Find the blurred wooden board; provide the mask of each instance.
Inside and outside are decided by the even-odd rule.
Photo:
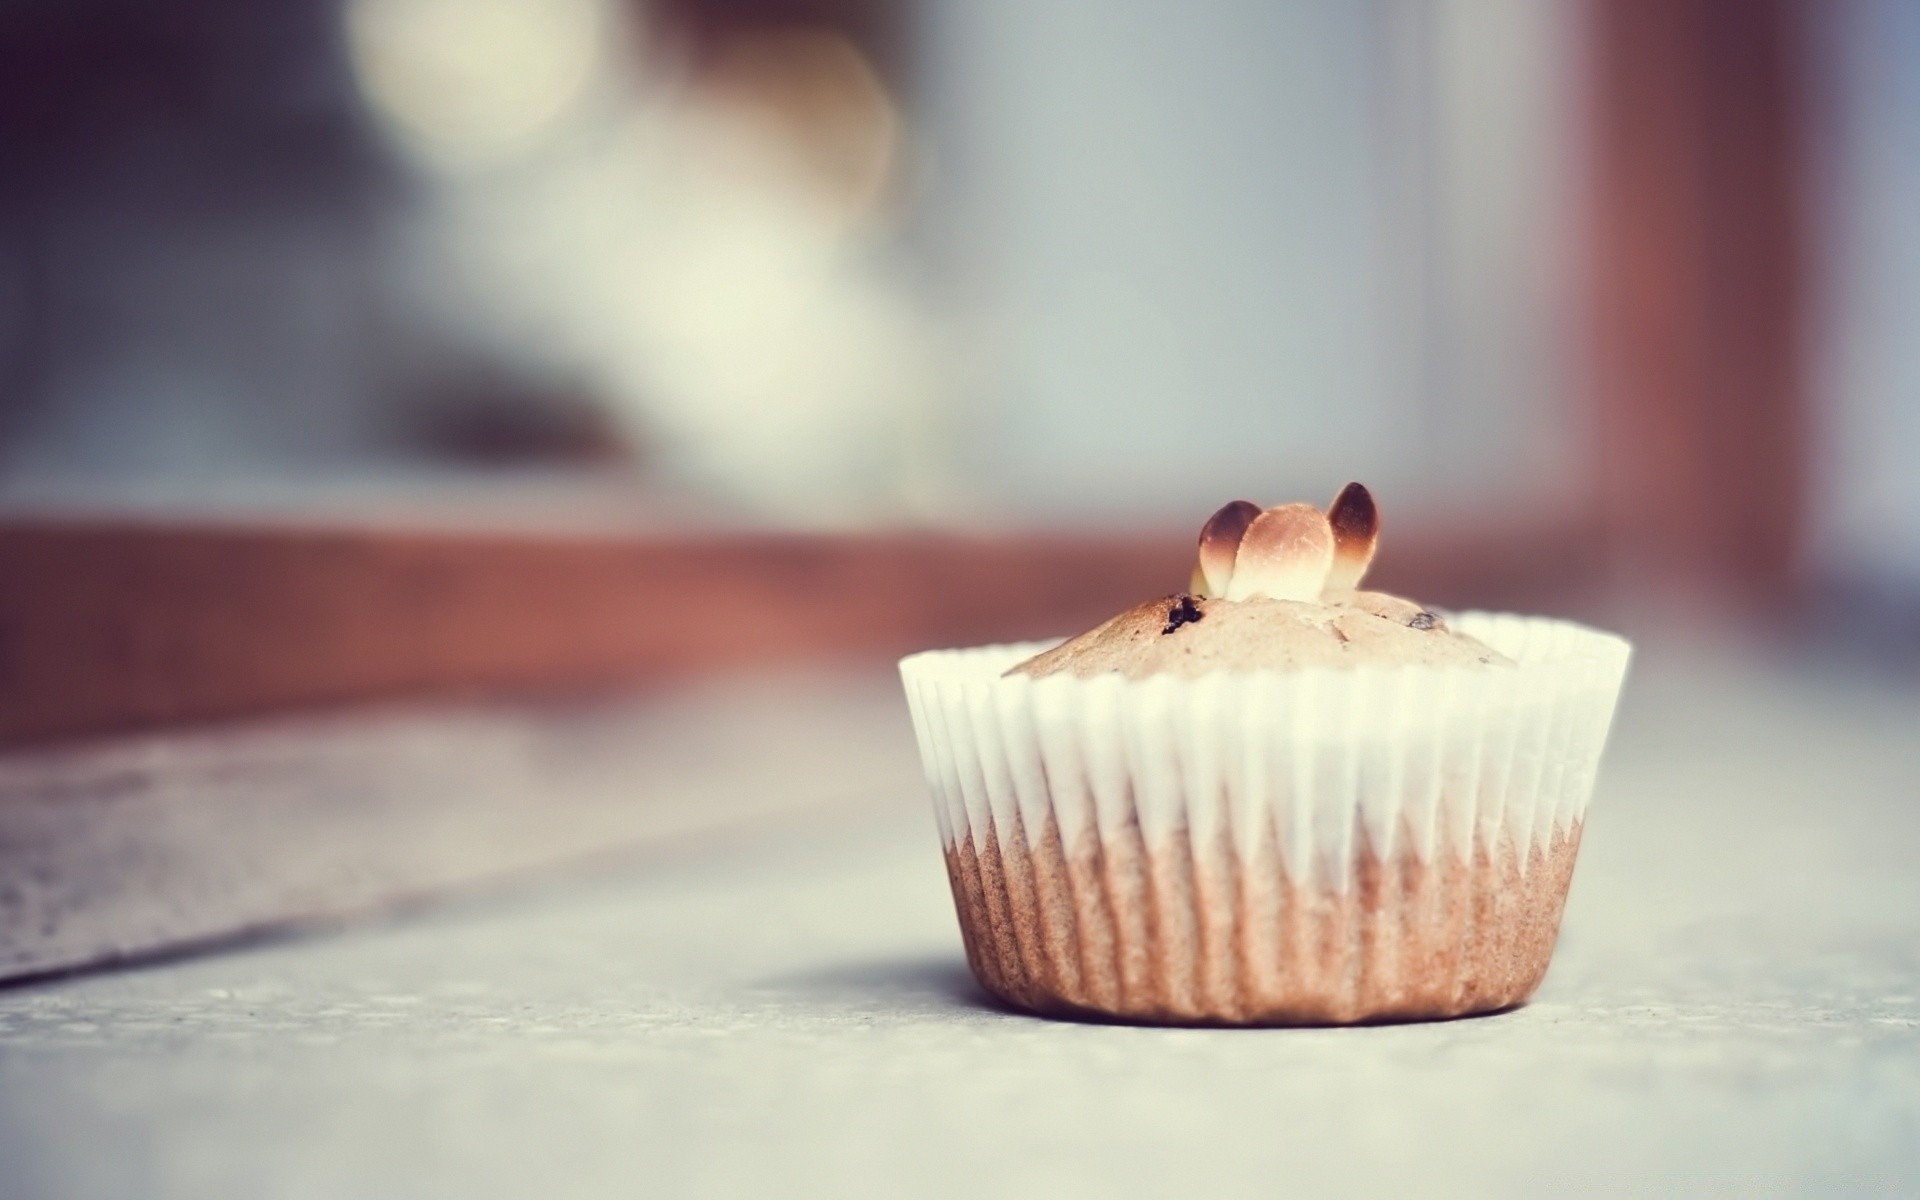
[[[606,688],[738,666],[801,662],[885,663],[913,649],[1074,633],[1145,597],[1183,589],[1190,569],[1191,532],[973,534],[909,532],[844,535],[490,531],[367,524],[17,516],[0,521],[0,745],[21,745],[401,697],[464,699]],[[1376,581],[1445,605],[1520,605],[1562,611],[1595,580],[1598,545],[1577,527],[1549,522],[1454,536],[1391,533]]]

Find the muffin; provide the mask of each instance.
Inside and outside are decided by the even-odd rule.
[[[1203,526],[1190,590],[1149,601],[1065,642],[921,652],[900,664],[934,804],[967,958],[981,985],[1008,1004],[1040,1013],[1180,1024],[1327,1024],[1444,1018],[1517,1006],[1539,986],[1554,946],[1597,768],[1630,650],[1623,639],[1561,620],[1483,613],[1448,614],[1359,586],[1378,542],[1378,512],[1365,488],[1349,484],[1332,506],[1228,504]]]

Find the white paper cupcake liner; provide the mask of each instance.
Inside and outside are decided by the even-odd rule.
[[[1025,1006],[1169,1020],[1274,1020],[1436,1015],[1522,1000],[1542,974],[1630,647],[1620,638],[1567,622],[1468,612],[1451,623],[1515,659],[1516,667],[1368,668],[1146,678],[1003,675],[1047,643],[919,653],[900,664],[972,961],[987,987]]]

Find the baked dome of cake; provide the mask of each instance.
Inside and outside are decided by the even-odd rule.
[[[1512,666],[1510,659],[1474,638],[1450,628],[1442,615],[1401,597],[1358,589],[1377,547],[1380,522],[1376,505],[1366,487],[1354,482],[1345,487],[1326,513],[1304,502],[1265,509],[1237,500],[1217,511],[1201,530],[1197,563],[1189,591],[1148,601],[1012,668],[1007,674],[1091,676],[1111,671],[1136,679],[1162,674],[1191,677],[1217,672],[1377,666]]]

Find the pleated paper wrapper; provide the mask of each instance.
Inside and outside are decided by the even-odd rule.
[[[1631,649],[1624,640],[1568,621],[1466,612],[1450,623],[1513,658],[1516,666],[1392,667],[1214,674],[1194,679],[1004,675],[1051,642],[924,652],[900,663],[971,967],[984,986],[1009,1004],[1039,1012],[1173,1023],[1327,1023],[1447,1017],[1517,1005],[1537,988],[1551,955],[1599,761]]]

